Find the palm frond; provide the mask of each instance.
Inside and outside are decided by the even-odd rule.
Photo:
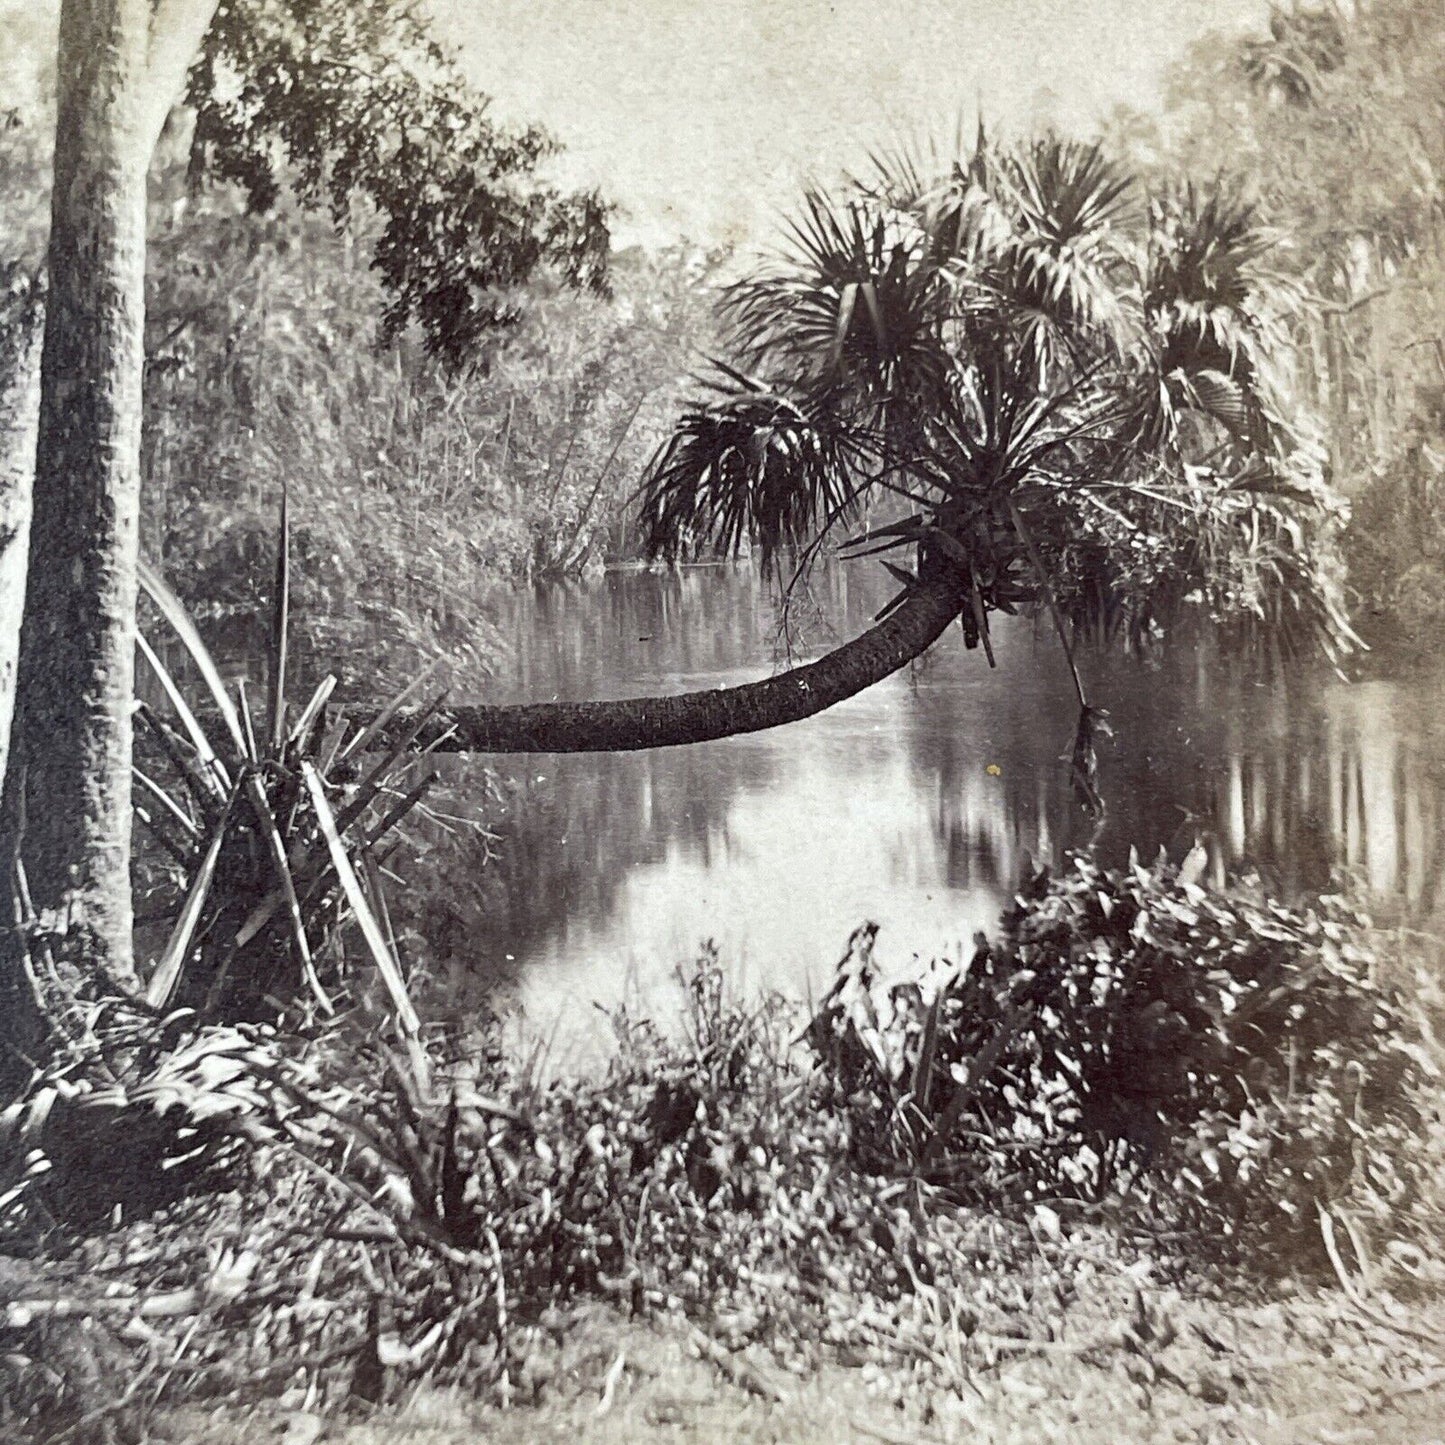
[[[784,255],[728,292],[723,305],[740,359],[757,374],[721,367],[713,396],[688,408],[644,483],[643,529],[652,555],[694,546],[802,546],[811,558],[822,534],[872,494],[883,507],[882,523],[843,544],[847,557],[874,557],[891,570],[908,549],[955,572],[971,602],[961,616],[967,643],[988,648],[989,613],[1046,605],[1072,634],[1119,638],[1140,651],[1190,608],[1240,632],[1277,627],[1301,645],[1310,637],[1333,649],[1352,646],[1333,569],[1335,525],[1309,424],[1289,401],[1290,314],[1302,299],[1278,240],[1243,194],[1225,184],[1177,186],[1136,207],[1131,179],[1098,147],[1049,135],[1021,147],[1001,146],[980,133],[971,149],[901,148],[874,157],[872,171],[837,198],[809,192]]]
[[[780,548],[803,544],[822,518],[842,520],[849,514],[858,466],[867,450],[867,440],[842,424],[830,397],[791,396],[741,372],[719,365],[720,380],[712,384],[715,397],[686,411],[646,474],[640,519],[648,555],[666,555],[691,546],[729,552],[755,541],[767,560]]]
[[[1048,134],[1005,157],[1001,168],[1022,218],[1026,232],[1042,243],[1090,254],[1107,245],[1127,218],[1134,182],[1108,156],[1101,145]]]
[[[398,963],[367,900],[336,825],[336,821],[319,775],[311,763],[302,763],[302,775],[336,873],[394,1008],[404,1036],[413,1040],[420,1031],[420,1022]]]
[[[224,724],[229,738],[238,752],[244,750],[244,740],[238,716],[216,666],[183,605],[158,573],[142,559],[138,564],[140,585],[165,618],[168,624],[183,645],[206,685],[212,701]]]
[[[981,288],[1001,325],[1031,358],[1041,384],[1066,371],[1071,364],[1103,347],[1121,347],[1127,339],[1128,299],[1121,291],[1121,245],[1131,213],[1132,180],[1111,162],[1100,147],[1048,135],[1022,148],[1000,153],[983,182],[970,179],[957,204],[957,227],[968,210],[973,212],[971,249],[963,273],[966,284]]]
[[[291,529],[290,524],[289,490],[283,486],[280,509],[280,530],[273,590],[273,606],[271,627],[268,642],[268,659],[270,670],[270,739],[272,750],[279,750],[285,737],[286,689],[290,632],[289,626]]]
[[[1212,449],[1223,440],[1234,448],[1241,463],[1255,452],[1278,455],[1301,443],[1300,427],[1285,423],[1283,374],[1291,343],[1285,318],[1303,300],[1299,285],[1281,264],[1281,240],[1261,220],[1256,207],[1222,179],[1207,187],[1186,184],[1167,191],[1150,202],[1148,235],[1136,261],[1145,329],[1135,355],[1134,436],[1142,447],[1189,462],[1191,441]]]
[[[949,307],[948,289],[917,215],[860,194],[837,199],[812,191],[805,196],[802,215],[792,223],[786,248],[759,274],[734,284],[724,295],[721,309],[738,356],[747,367],[769,374],[784,374],[813,386],[843,387],[874,403],[926,394],[943,366],[939,340]]]
[[[148,822],[170,858],[162,869],[142,862],[144,885],[174,921],[150,978],[148,997],[156,1008],[174,1001],[208,1019],[237,1019],[296,1003],[304,1017],[315,1007],[330,1015],[346,992],[347,958],[334,933],[344,903],[350,906],[409,1040],[416,1034],[416,1014],[407,997],[399,963],[372,913],[386,914],[386,902],[374,888],[369,900],[357,878],[372,875],[370,852],[420,798],[426,788],[411,789],[397,808],[404,749],[438,704],[405,719],[389,751],[379,750],[359,782],[354,761],[432,673],[424,673],[369,730],[327,723],[325,712],[335,679],[324,678],[288,727],[284,682],[289,648],[287,528],[283,514],[272,614],[270,724],[259,740],[243,686],[239,715],[220,681],[220,672],[191,620],[159,578],[148,572],[145,585],[180,638],[203,684],[201,693],[228,725],[207,732],[181,683],[143,635],[139,643],[181,723],[171,729],[143,706],[141,742],[158,775],[135,769],[142,791],[160,805]],[[327,788],[339,799],[334,811]]]
[[[153,1008],[162,1009],[169,1004],[184,966],[190,955],[194,938],[215,873],[225,835],[225,830],[223,825],[214,829],[209,843],[194,874],[181,911],[163,954],[150,978],[145,998]]]

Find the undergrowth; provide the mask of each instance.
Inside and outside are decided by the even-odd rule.
[[[891,986],[875,977],[867,947],[855,951],[809,1029],[836,1107],[847,1116],[866,1167],[915,1175],[958,1200],[986,1206],[1015,1196],[1100,1200],[1120,1191],[1173,1224],[1221,1242],[1245,1233],[1256,1250],[1267,1241],[1273,1258],[1294,1260],[1289,1246],[1320,1247],[1320,1214],[1334,1208],[1387,1229],[1403,1229],[1421,1198],[1422,1178],[1409,1162],[1417,1140],[1439,1125],[1432,1084],[1441,1077],[1431,1018],[1440,1011],[1440,983],[1428,969],[1406,980],[1387,978],[1368,919],[1339,897],[1325,896],[1309,909],[1290,909],[1247,885],[1212,893],[1163,858],[1110,871],[1079,857],[1058,876],[1038,873],[1004,915],[997,940],[981,944],[964,967],[945,964]]]
[[[45,1291],[8,1292],[4,1404],[16,1430],[73,1429],[97,1409],[114,1424],[119,1387],[97,1344],[90,1369],[57,1374],[45,1362],[74,1343],[77,1318],[114,1322],[101,1339],[146,1380],[124,1407],[272,1394],[326,1410],[391,1397],[422,1379],[505,1401],[535,1396],[576,1310],[600,1300],[631,1315],[674,1317],[704,1331],[709,1350],[763,1342],[790,1367],[881,1358],[956,1390],[1008,1341],[1058,1338],[1066,1316],[1112,1291],[1121,1317],[1107,1341],[1133,1353],[1159,1347],[1163,1327],[1100,1260],[1147,1254],[1158,1268],[1256,1280],[1274,1262],[1399,1294],[1437,1289],[1442,1137],[1432,1016],[1440,999],[1423,960],[1382,959],[1381,937],[1336,900],[1296,913],[1241,889],[1207,894],[1167,865],[1107,872],[1079,859],[1058,877],[1032,879],[998,936],[963,966],[937,965],[902,983],[878,980],[863,929],[814,1019],[777,999],[747,1005],[729,996],[716,958],[686,973],[687,1024],[680,1037],[618,1013],[616,1054],[599,1075],[554,1079],[502,1052],[490,1030],[427,1038],[428,1068],[420,1072],[383,1019],[358,1007],[304,1033],[258,1022],[172,1024],[166,1045],[109,1082],[72,1066],[63,1082],[80,1116],[142,1111],[174,1122],[168,1158],[216,1165],[187,1199],[109,1232],[75,1229],[37,1153],[36,1092],[9,1112],[9,1251],[43,1250],[53,1261]]]

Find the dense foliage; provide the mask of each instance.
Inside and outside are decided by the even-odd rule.
[[[384,286],[366,264],[365,237],[347,239],[285,199],[267,217],[250,216],[227,189],[189,195],[173,170],[154,204],[150,303],[144,544],[190,607],[202,614],[246,614],[264,596],[275,514],[283,486],[290,492],[297,556],[298,611],[317,672],[333,671],[349,686],[361,668],[394,684],[412,673],[416,658],[445,656],[473,687],[500,648],[488,617],[488,591],[498,583],[574,573],[632,545],[625,519],[637,474],[660,438],[697,334],[707,325],[703,289],[713,262],[695,252],[616,258],[611,300],[537,280],[519,322],[476,354],[480,367],[458,373],[433,359],[413,333],[379,345]]]
[[[1378,982],[1363,919],[1334,897],[1299,912],[1243,888],[1209,893],[1166,861],[1108,871],[1080,857],[1055,879],[1041,871],[1005,915],[999,938],[980,944],[969,963],[887,986],[872,973],[866,951],[849,962],[809,1032],[870,1167],[914,1170],[959,1197],[983,1204],[999,1194],[999,1167],[1038,1197],[1103,1195],[1122,1182],[1194,1225],[1314,1239],[1320,1210],[1342,1207],[1402,1232],[1418,1196],[1406,1154],[1426,1115],[1432,1064],[1419,1045],[1415,1007],[1401,993]]]
[[[842,531],[849,554],[912,557],[916,570],[884,561],[905,591],[947,573],[972,599],[962,618],[966,642],[990,652],[989,615],[1023,609],[1052,613],[1066,650],[1081,636],[1117,637],[1142,650],[1189,613],[1284,648],[1349,648],[1334,560],[1339,511],[1322,479],[1320,447],[1292,389],[1288,317],[1299,296],[1277,267],[1278,239],[1231,186],[1174,185],[1147,199],[1102,148],[1052,136],[1006,146],[982,136],[960,154],[883,157],[875,173],[833,195],[810,193],[778,256],[727,290],[721,309],[729,361],[720,365],[712,392],[688,411],[648,476],[644,513],[649,548],[662,554],[695,544],[797,549],[806,563]]]
[[[385,330],[392,337],[415,320],[431,349],[455,365],[472,363],[478,348],[496,326],[517,317],[515,290],[548,263],[568,281],[597,290],[605,289],[609,245],[605,205],[595,193],[567,195],[542,179],[538,168],[557,148],[539,127],[507,128],[488,115],[488,102],[470,86],[418,5],[379,0],[342,4],[302,0],[222,0],[191,74],[188,98],[196,113],[192,168],[243,185],[253,210],[268,211],[285,189],[294,189],[309,205],[324,204],[342,222],[359,201],[380,218],[372,261],[386,288]]]
[[[697,294],[713,260],[698,253],[612,257],[598,198],[565,194],[545,178],[554,143],[540,129],[499,124],[415,7],[381,3],[358,6],[260,1],[222,6],[191,79],[191,110],[174,113],[153,167],[148,305],[143,548],[228,653],[252,651],[260,640],[215,619],[251,610],[268,572],[269,540],[283,485],[290,488],[309,673],[399,683],[422,657],[445,656],[476,683],[500,651],[485,600],[494,582],[575,572],[630,544],[625,505],[707,321]],[[40,49],[44,33],[11,35],[23,57],[35,50],[36,85],[14,95],[0,130],[1,267],[23,277],[43,264],[53,106]],[[616,298],[604,283],[610,263],[618,275]]]
[[[378,1399],[422,1378],[524,1400],[546,1385],[556,1327],[585,1301],[703,1324],[714,1352],[761,1341],[802,1370],[826,1359],[902,1361],[924,1381],[961,1390],[1010,1347],[1053,1349],[1081,1303],[1091,1351],[1156,1359],[1175,1336],[1130,1290],[1131,1274],[1098,1267],[1110,1228],[1188,1240],[1196,1269],[1230,1261],[1252,1279],[1275,1266],[1315,1268],[1370,1275],[1376,1299],[1435,1280],[1427,1251],[1441,1216],[1437,1048],[1398,990],[1370,978],[1381,962],[1359,920],[1332,904],[1306,915],[1242,894],[1205,894],[1166,867],[1105,875],[1082,863],[1056,881],[1035,880],[991,943],[926,1002],[912,985],[870,988],[864,932],[799,1048],[797,1011],[774,1000],[747,1008],[730,998],[715,958],[688,972],[681,1033],[618,1014],[616,1055],[598,1075],[571,1079],[492,1047],[486,1032],[431,1048],[431,1080],[420,1079],[386,1027],[364,1013],[296,1034],[267,1024],[201,1025],[181,1011],[149,1036],[164,1047],[108,1053],[115,1078],[74,1056],[4,1117],[8,1225],[19,1237],[102,1201],[65,1190],[120,1109],[135,1130],[174,1125],[172,1189],[204,1163],[230,1169],[231,1191],[131,1225],[108,1272],[151,1326],[129,1343],[101,1338],[124,1362],[151,1349],[172,1363],[161,1391],[176,1400],[283,1386],[303,1373],[314,1405]],[[45,1377],[46,1353],[74,1348],[65,1313],[14,1303],[0,1323],[6,1342],[0,1401],[21,1422],[73,1421],[86,1404],[84,1371]],[[85,1314],[85,1264],[118,1246],[85,1239],[58,1295]],[[1119,1142],[1131,1168],[1100,1167]],[[212,1325],[176,1342],[198,1310]],[[157,1200],[132,1185],[127,1208]]]
[[[1332,477],[1354,503],[1348,550],[1352,581],[1364,605],[1361,614],[1383,640],[1400,635],[1427,648],[1445,611],[1445,543],[1438,500],[1445,418],[1445,377],[1440,350],[1445,291],[1441,244],[1445,207],[1445,137],[1440,108],[1445,76],[1445,19],[1439,7],[1398,0],[1348,5],[1297,2],[1272,8],[1267,32],[1206,37],[1175,68],[1163,121],[1125,112],[1116,117],[1113,131],[1153,173],[1233,174],[1249,186],[1271,223],[1295,239],[1288,260],[1309,301],[1290,322],[1300,342],[1300,386],[1324,419]]]

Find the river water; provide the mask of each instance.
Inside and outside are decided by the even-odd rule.
[[[640,754],[494,759],[524,790],[506,822],[485,927],[468,943],[483,974],[509,973],[531,1029],[601,1030],[592,1002],[668,1011],[677,967],[711,938],[741,988],[817,994],[860,922],[880,924],[876,953],[885,965],[961,951],[977,930],[991,929],[1029,859],[1054,860],[1094,832],[1069,790],[1066,762],[1077,712],[1067,671],[1052,633],[1006,618],[996,637],[997,669],[952,631],[922,663],[817,718],[754,736]],[[1262,679],[1227,659],[1185,649],[1155,667],[1087,654],[1081,663],[1092,699],[1109,711],[1116,735],[1101,750],[1101,787],[1110,808],[1098,845],[1106,862],[1168,848],[1176,860],[1200,838],[1215,870],[1247,863],[1283,893],[1327,888],[1333,875],[1352,878],[1379,914],[1424,930],[1434,927],[1445,866],[1445,666],[1396,681],[1347,682],[1314,670]],[[496,700],[577,699],[719,687],[766,674],[780,663],[777,608],[756,569],[739,564],[662,573],[615,571],[586,582],[517,593],[500,604],[513,653],[497,683]],[[887,577],[860,564],[825,572],[794,619],[795,655],[811,656],[862,629],[889,592]]]

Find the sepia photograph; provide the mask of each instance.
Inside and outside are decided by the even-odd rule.
[[[1445,1445],[1445,5],[1427,0],[0,0],[0,1439],[20,1445],[1036,1445]]]

